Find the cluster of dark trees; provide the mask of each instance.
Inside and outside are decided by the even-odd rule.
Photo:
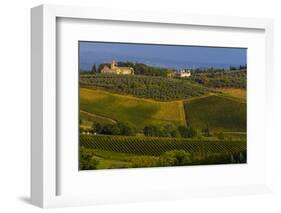
[[[93,150],[85,148],[86,147],[81,146],[79,152],[79,169],[82,170],[92,170],[97,169],[98,163],[99,165],[99,160],[97,160],[94,156]]]
[[[132,167],[134,168],[147,167],[159,167],[174,166],[197,165],[223,164],[227,164],[246,163],[247,161],[247,155],[246,151],[242,152],[232,153],[224,153],[215,155],[203,156],[200,158],[194,158],[192,154],[183,150],[173,150],[171,151],[165,152],[158,157],[154,158],[146,156],[137,157],[132,160]]]
[[[215,70],[215,71],[195,72],[193,72],[190,78],[190,80],[194,81],[207,87],[218,88],[230,87],[237,88],[246,88],[246,70],[237,70],[219,71]]]
[[[94,64],[91,69],[91,72],[92,74],[97,73],[97,69],[95,64]]]
[[[246,71],[247,69],[247,64],[243,64],[245,65],[234,66],[230,66],[227,68],[216,68],[212,67],[204,68],[195,68],[191,69],[191,71],[193,74],[196,73],[201,73],[218,72],[222,72],[235,71],[233,70],[240,71]]]
[[[247,64],[243,65],[239,65],[238,67],[232,66],[229,67],[229,70],[247,70]]]
[[[225,139],[223,132],[212,132],[212,134],[208,125],[204,128],[200,130],[193,128],[190,124],[186,126],[181,125],[177,126],[173,124],[159,125],[151,125],[153,124],[143,127],[143,134],[148,137],[157,137],[180,138],[194,138],[196,137],[201,138],[202,136],[207,137],[215,137],[221,140]],[[87,129],[80,128],[80,132],[88,133],[93,134],[95,133],[105,135],[114,135],[131,136],[135,136],[138,132],[137,128],[130,124],[126,123],[118,122],[115,124],[102,124],[94,122],[91,129],[85,130]],[[227,136],[227,140],[231,141],[232,137]]]
[[[127,123],[118,122],[115,124],[106,124],[94,123],[92,127],[92,131],[95,133],[107,135],[118,135],[131,136],[135,136],[137,132],[136,128],[133,126]]]
[[[155,125],[151,124],[143,127],[143,135],[150,137],[158,137],[181,138],[192,138],[203,135],[203,136],[208,137],[212,136],[209,128],[207,125],[201,132],[194,128],[190,125],[184,126],[183,125],[177,126],[173,124],[159,125]],[[86,130],[80,127],[80,132],[88,132],[91,134],[98,133],[96,134],[109,135],[135,136],[138,132],[136,127],[128,123],[119,122],[112,124],[104,124],[93,122],[92,128],[90,130]],[[222,133],[217,135],[218,138],[224,140]]]
[[[134,74],[139,75],[157,76],[167,77],[168,76],[172,73],[174,72],[174,70],[163,68],[155,67],[151,66],[141,63],[122,62],[121,62],[118,62],[118,66],[122,66],[131,67],[135,70]]]
[[[159,125],[151,125],[153,124],[146,126],[143,128],[143,132],[145,136],[156,137],[160,137],[181,138],[193,138],[197,136],[198,136],[198,131],[191,126],[191,125],[186,126],[180,125],[182,126],[177,126],[173,124]],[[137,132],[138,132],[136,127],[128,123],[118,122],[114,124],[102,124],[95,122],[94,122],[91,129],[86,132],[88,132],[92,134],[97,133],[97,134],[110,135],[136,136]],[[83,132],[87,130],[81,129],[79,131]],[[209,136],[211,135],[206,135],[204,134],[204,136]],[[204,133],[204,129],[203,132]]]
[[[192,82],[188,80],[167,78],[146,76],[142,75],[125,75],[103,74],[94,74],[90,75],[80,75],[80,85],[87,87],[100,87],[105,88],[118,93],[132,95],[137,97],[146,98],[163,101],[167,101],[179,99],[183,99],[196,96],[199,96],[209,92],[209,89],[199,84]]]
[[[187,127],[185,126],[180,126],[178,127],[172,124],[167,124],[167,125],[160,126],[162,125],[149,125],[145,127],[144,127],[143,131],[145,136],[160,137],[167,137],[180,138],[178,137],[187,138],[192,138],[197,136],[198,135],[197,132],[192,126],[188,125]]]
[[[172,124],[169,124],[165,125],[149,125],[144,127],[143,131],[145,136],[158,137],[174,137],[172,138],[180,137],[180,134],[176,126]]]
[[[191,165],[193,161],[192,155],[190,153],[183,150],[173,150],[166,152],[162,153],[159,157],[143,156],[138,156],[132,159],[132,167],[134,168],[147,167],[159,167],[174,166],[178,166]]]

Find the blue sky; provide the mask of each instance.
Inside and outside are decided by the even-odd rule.
[[[117,61],[128,61],[144,63],[160,67],[179,69],[185,68],[210,67],[214,67],[225,68],[231,66],[238,66],[247,63],[247,49],[243,48],[226,48],[210,47],[188,46],[164,45],[139,44],[117,43],[89,42],[79,42],[80,68],[81,69],[89,70],[93,64],[99,65],[101,63],[108,63],[114,59]]]

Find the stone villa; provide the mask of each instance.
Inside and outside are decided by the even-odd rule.
[[[191,74],[190,70],[179,70],[181,71],[175,72],[175,76],[178,77],[182,78],[186,78],[191,76]]]
[[[110,67],[106,65],[102,68],[101,73],[116,74],[126,75],[130,75],[134,74],[134,69],[130,67],[117,67],[119,66],[115,63],[114,59],[111,63]]]

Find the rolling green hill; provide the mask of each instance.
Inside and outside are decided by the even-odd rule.
[[[95,88],[100,88],[117,93],[121,94],[130,95],[137,97],[151,99],[159,101],[168,101],[184,99],[192,97],[201,96],[212,91],[198,83],[189,80],[177,79],[172,78],[151,76],[137,75],[127,75],[105,74],[81,74],[80,77],[80,84],[82,87]]]
[[[115,94],[102,90],[94,89],[80,88],[80,110],[102,117],[111,119],[115,121],[126,122],[131,124],[135,126],[139,129],[143,129],[144,126],[151,124],[165,124],[172,123],[176,125],[186,125],[183,101],[178,101],[162,102],[146,99],[139,98],[130,96]],[[93,115],[91,119],[94,119]]]
[[[195,128],[199,129],[203,129],[208,126],[211,131],[217,131],[240,132],[246,132],[246,105],[245,101],[237,99],[221,96],[215,95],[211,95],[200,98],[198,98],[185,102],[185,108],[186,118],[189,123]]]

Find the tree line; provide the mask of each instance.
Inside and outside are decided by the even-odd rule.
[[[134,136],[138,135],[137,134],[137,133],[141,133],[148,137],[158,137],[181,138],[193,138],[198,136],[202,134],[205,136],[210,136],[210,134],[209,129],[203,129],[201,133],[196,129],[194,129],[191,125],[183,126],[184,125],[177,126],[173,124],[169,123],[171,124],[159,125],[151,124],[146,126],[141,130],[143,131],[138,131],[136,127],[135,127],[131,124],[122,122],[118,122],[114,124],[102,124],[95,122],[93,122],[93,124],[91,128],[88,132],[92,134],[111,135]],[[82,133],[88,131],[84,129],[80,127],[80,132]]]
[[[134,69],[135,73],[135,74],[140,75],[159,76],[166,77],[177,70],[173,69],[163,68],[152,66],[142,63],[136,63],[125,61],[121,61],[117,62],[118,67],[119,66],[130,67]],[[216,68],[212,67],[204,68],[197,68],[191,69],[192,73],[209,72],[220,72],[235,71],[239,71],[237,70],[243,71],[247,70],[247,64],[241,64],[243,65],[235,66],[230,66],[227,68]],[[93,73],[91,74],[100,73],[104,66],[110,66],[110,64],[108,63],[102,63],[97,66],[94,63],[92,66],[91,71],[81,70],[82,72]]]
[[[240,88],[244,88],[245,90],[247,83],[247,74],[246,70],[232,70],[230,71],[213,71],[197,72],[193,72],[190,78],[190,80],[194,81],[207,87],[216,88],[223,88],[227,87]]]

